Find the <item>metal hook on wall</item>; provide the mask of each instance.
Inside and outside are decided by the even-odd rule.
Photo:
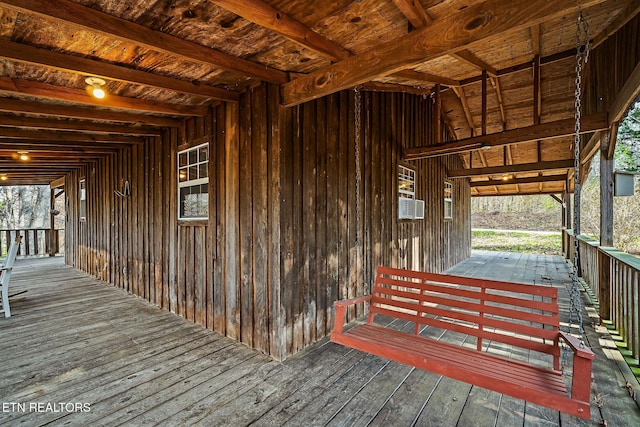
[[[131,193],[130,184],[128,180],[126,180],[123,187],[122,192],[117,190],[114,191],[114,193],[118,196],[125,198],[127,198],[129,197]]]

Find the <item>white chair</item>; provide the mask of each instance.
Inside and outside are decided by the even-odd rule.
[[[4,313],[5,317],[7,318],[11,316],[9,302],[9,292],[8,288],[12,270],[22,237],[18,236],[15,241],[11,243],[4,266],[0,267],[0,292],[2,299],[2,308],[0,309],[0,313]]]

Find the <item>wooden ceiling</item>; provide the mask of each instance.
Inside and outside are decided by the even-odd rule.
[[[116,151],[123,144],[135,144],[159,133],[164,126],[179,126],[185,117],[204,115],[212,101],[237,101],[241,91],[261,80],[281,84],[283,104],[291,106],[343,89],[362,85],[366,90],[401,91],[432,96],[438,92],[445,122],[458,141],[458,147],[431,147],[406,151],[407,160],[460,151],[466,170],[450,171],[450,177],[470,176],[473,195],[552,193],[563,192],[571,179],[576,33],[578,3],[589,24],[589,36],[597,45],[640,12],[639,0],[528,1],[494,0],[292,0],[0,0],[0,173],[11,177],[0,184],[45,184],[86,163]],[[105,78],[109,96],[100,102],[87,94],[85,78],[90,76]],[[608,127],[606,116],[585,116],[583,128],[591,132]],[[20,161],[15,153],[29,150],[30,161]]]

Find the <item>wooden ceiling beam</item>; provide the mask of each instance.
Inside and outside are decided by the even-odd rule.
[[[84,154],[80,155],[76,154],[46,153],[30,153],[31,159],[29,162],[32,163],[36,162],[40,165],[47,164],[69,164],[84,163],[92,161],[96,161],[108,155],[106,154]],[[3,159],[9,159],[5,156],[0,156],[0,169],[5,165],[9,165],[13,164],[8,160]],[[13,163],[17,162],[19,160],[13,160]]]
[[[593,38],[590,48],[594,49],[625,25],[633,18],[640,13],[640,0],[634,0],[629,2],[625,9],[620,13],[616,17],[606,28]]]
[[[460,86],[460,81],[453,79],[429,73],[411,70],[403,70],[393,74],[392,77],[394,77],[423,82],[436,84],[440,84],[445,86],[454,87]]]
[[[207,106],[192,106],[153,101],[148,101],[136,98],[129,98],[108,94],[104,99],[100,100],[89,95],[85,90],[47,84],[35,81],[16,79],[8,77],[0,77],[0,92],[16,95],[26,95],[48,100],[72,102],[76,104],[96,106],[136,112],[163,114],[189,117],[194,116],[205,116],[209,110]]]
[[[496,94],[502,120],[502,127],[504,131],[506,128],[506,114],[503,100],[503,96],[498,73],[496,69],[485,61],[479,58],[467,49],[453,53],[451,56],[476,68],[483,72],[486,72],[489,76],[491,84]],[[480,80],[481,82],[486,81],[481,74]]]
[[[33,129],[54,130],[77,132],[115,134],[143,136],[159,136],[161,133],[158,128],[148,127],[137,127],[117,125],[111,125],[81,121],[58,120],[49,118],[20,116],[4,114],[0,114],[0,127],[33,128]]]
[[[580,164],[583,165],[587,163],[595,154],[598,150],[600,146],[601,135],[602,135],[600,131],[596,131],[590,138],[587,142],[584,147],[581,148],[580,153]]]
[[[458,87],[452,87],[452,89],[460,101],[469,127],[471,131],[472,137],[475,133],[475,125],[473,119],[467,100],[466,96],[464,92],[464,88],[462,86]]]
[[[0,5],[5,5],[29,14],[36,14],[47,19],[52,19],[65,25],[72,24],[83,28],[91,32],[97,32],[127,42],[132,42],[141,46],[176,57],[180,59],[218,68],[254,78],[275,83],[283,83],[289,80],[286,73],[263,65],[246,60],[137,24],[67,0],[0,0]]]
[[[569,136],[575,132],[575,119],[565,119],[557,121],[510,130],[502,132],[468,138],[443,144],[409,148],[405,150],[404,160],[415,160],[423,158],[434,157],[468,151],[511,144],[515,144]],[[581,133],[588,133],[608,128],[607,114],[591,114],[582,116]]]
[[[455,14],[436,20],[432,24],[410,33],[399,40],[394,40],[375,46],[368,50],[291,81],[282,85],[282,103],[286,106],[296,105],[356,86],[379,77],[383,77],[439,57],[468,48],[472,43],[499,38],[503,33],[529,27],[549,19],[576,12],[578,5],[573,3],[533,0],[515,3],[509,0],[487,0],[486,2],[475,4]],[[605,0],[592,0],[580,6],[586,8],[599,3]]]
[[[15,128],[10,128],[0,127],[0,139],[5,138],[33,140],[61,141],[68,142],[79,142],[98,143],[102,142],[117,143],[139,144],[145,142],[144,138],[140,137],[121,135],[89,134],[61,132],[42,130],[35,130]]]
[[[546,65],[570,58],[574,58],[576,53],[575,48],[544,57],[540,57],[540,61],[541,65]],[[531,61],[519,64],[503,69],[497,70],[497,76],[500,77],[527,70],[532,68],[533,64]],[[482,78],[480,74],[460,81],[460,84],[464,86],[479,82]]]
[[[396,6],[403,14],[414,28],[418,29],[430,24],[433,20],[425,10],[421,3],[417,0],[393,0],[393,2]]]
[[[59,146],[53,146],[51,147],[31,147],[25,150],[32,154],[37,152],[37,157],[43,156],[47,157],[60,156],[65,156],[78,157],[98,155],[104,155],[116,153],[119,150],[108,148],[90,148],[86,149],[80,148],[74,148]],[[3,144],[0,148],[0,156],[17,156],[16,147],[10,148],[6,148]]]
[[[476,192],[471,194],[472,197],[487,197],[510,196],[535,195],[541,195],[558,194],[564,192],[564,190],[542,190],[544,191],[536,190],[533,191],[525,189],[519,189],[516,191],[501,191],[498,193],[482,193]]]
[[[530,30],[531,34],[532,50],[533,56],[540,56],[541,45],[540,38],[540,26],[541,25],[538,24],[531,26]]]
[[[45,173],[63,171],[67,171],[79,168],[86,162],[81,162],[65,163],[58,161],[46,161],[42,162],[36,161],[32,161],[25,163],[20,163],[13,161],[12,163],[0,161],[0,174],[25,171],[34,171],[41,168],[46,168]]]
[[[212,99],[228,101],[238,101],[239,93],[206,85],[195,84],[195,83],[124,67],[96,60],[69,55],[6,40],[0,39],[0,58],[2,58],[69,72],[101,77],[101,78],[147,86]]]
[[[92,120],[123,123],[131,123],[154,126],[169,127],[178,127],[182,125],[182,120],[168,117],[162,117],[136,113],[104,110],[66,105],[46,103],[41,103],[17,99],[3,98],[0,104],[0,111],[7,112],[31,114],[64,118]]]
[[[91,145],[90,143],[58,141],[40,140],[32,140],[8,138],[0,138],[0,147],[6,147],[15,150],[24,150],[29,151],[39,149],[56,149],[57,146],[63,151],[67,149],[70,150],[84,149],[103,150],[112,150],[116,151],[128,146],[123,144],[102,143]]]
[[[482,71],[486,71],[492,77],[498,76],[498,72],[495,68],[478,57],[467,49],[462,49],[462,50],[449,54],[458,60]]]
[[[502,166],[487,167],[470,169],[457,169],[449,171],[446,175],[450,178],[461,178],[492,175],[499,175],[522,172],[540,172],[550,170],[568,169],[573,168],[573,159],[569,159],[567,160],[562,160],[550,161]]]
[[[295,19],[278,10],[261,0],[208,0],[212,3],[256,24],[272,31],[323,56],[335,59],[344,59],[351,56],[351,52],[309,28]]]
[[[245,19],[270,30],[300,45],[334,61],[342,60],[352,56],[350,51],[323,36],[291,17],[260,0],[209,0],[216,5],[234,13]],[[418,81],[428,83],[438,83],[448,86],[460,85],[458,81],[427,73],[418,72],[411,70],[405,70],[393,74],[393,77]],[[397,0],[403,3],[411,3],[415,0]],[[414,7],[419,7],[426,14],[419,3]]]
[[[372,81],[372,82],[363,83],[362,88],[364,90],[378,92],[407,93],[419,95],[427,95],[431,93],[429,89],[424,88],[420,88],[412,86]]]
[[[502,130],[506,130],[507,126],[506,111],[504,104],[504,99],[500,83],[498,77],[491,77],[490,80],[492,86],[496,94],[498,100],[498,104],[502,121]]]
[[[557,182],[564,182],[567,178],[567,174],[545,175],[536,177],[520,178],[514,178],[505,180],[503,179],[498,180],[494,179],[486,181],[471,181],[469,185],[473,188],[492,186],[515,185],[527,184],[534,183]]]

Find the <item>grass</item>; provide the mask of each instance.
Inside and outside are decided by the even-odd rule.
[[[502,251],[511,252],[546,254],[561,254],[561,250],[562,242],[560,233],[536,233],[524,231],[505,231],[483,230],[472,230],[472,248],[478,250]]]

